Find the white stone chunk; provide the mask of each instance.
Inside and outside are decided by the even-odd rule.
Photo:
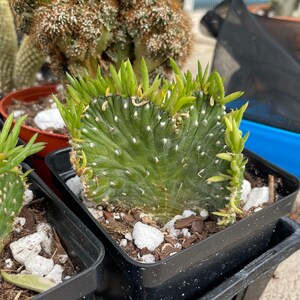
[[[259,207],[265,203],[268,203],[269,201],[269,188],[267,187],[261,187],[259,188],[253,188],[250,193],[244,206],[243,209],[247,211],[253,207]]]
[[[135,245],[140,249],[145,248],[145,247],[149,249],[151,251],[155,250],[163,241],[164,240],[164,236],[162,232],[158,229],[154,227],[144,224],[140,222],[137,222],[134,226],[132,234],[132,236],[134,240]]]
[[[185,237],[190,237],[191,235],[191,234],[188,228],[183,228],[182,231],[182,235]]]
[[[142,256],[141,259],[143,263],[153,263],[155,262],[155,258],[154,255],[150,254],[146,254]]]
[[[200,216],[204,218],[207,218],[209,214],[209,213],[206,209],[202,209],[200,212]]]
[[[44,232],[45,236],[45,238],[41,243],[42,248],[44,249],[47,254],[49,254],[52,252],[53,238],[53,233],[51,225],[47,223],[39,223],[37,227],[37,232]]]
[[[97,208],[89,207],[88,208],[88,209],[95,219],[97,219],[97,220],[103,217],[103,211]]]
[[[83,186],[80,180],[80,178],[79,176],[75,176],[66,181],[66,184],[75,195],[76,197],[80,197],[83,190]]]
[[[65,124],[57,108],[52,108],[40,112],[35,116],[34,121],[38,127],[38,128],[42,130],[46,130],[48,128],[60,129],[65,127]]]
[[[32,190],[31,190],[27,188],[24,193],[24,205],[28,205],[33,199],[34,198],[34,194],[33,194]]]
[[[181,219],[184,217],[181,215],[177,215],[173,217],[173,219],[168,222],[164,225],[163,229],[166,229],[169,233],[171,236],[176,237],[177,237],[178,234],[180,234],[180,230],[174,228],[174,224],[176,220]]]
[[[27,271],[34,275],[38,275],[43,276],[47,275],[50,272],[54,265],[54,263],[52,259],[49,259],[39,255],[37,255],[31,257],[25,261],[25,267]]]
[[[251,191],[251,183],[249,181],[245,180],[243,181],[242,190],[241,199],[244,203],[246,202],[249,195]]]
[[[14,263],[12,259],[8,258],[9,259],[5,259],[5,268],[7,269],[11,269],[14,265]]]
[[[190,210],[184,210],[182,214],[183,218],[185,218],[189,217],[193,215],[197,215],[196,214],[194,211]]]
[[[42,232],[37,232],[32,234],[31,234],[20,239],[10,244],[10,248],[12,252],[12,254],[15,260],[19,262],[20,264],[24,265],[27,259],[40,253],[41,249],[42,249],[40,244],[45,238],[45,234]]]
[[[125,234],[125,238],[128,240],[132,241],[133,237],[132,239],[132,234],[129,232]]]
[[[45,277],[46,278],[51,280],[57,284],[61,283],[62,281],[62,275],[64,270],[62,266],[57,264],[55,264],[53,268],[50,271]]]
[[[120,244],[121,247],[126,247],[128,242],[127,239],[121,239]]]
[[[66,255],[59,255],[58,260],[59,258],[59,262],[63,264],[67,262],[68,258],[68,255],[64,254]]]

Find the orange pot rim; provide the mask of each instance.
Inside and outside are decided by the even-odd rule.
[[[6,119],[8,118],[8,114],[6,110],[5,110],[3,106],[7,103],[10,102],[8,106],[9,106],[12,100],[15,95],[17,100],[22,100],[22,98],[17,98],[18,93],[19,94],[28,93],[32,91],[38,91],[42,89],[48,90],[54,90],[57,88],[58,84],[50,84],[52,85],[47,85],[32,87],[12,92],[11,92],[4,97],[0,100],[0,112],[2,116]],[[67,139],[68,141],[68,135],[65,134],[53,133],[23,124],[22,127],[30,131],[32,131],[39,134],[40,135],[47,135],[58,138],[63,139]],[[13,123],[15,124],[16,120],[14,117]],[[49,95],[54,93],[50,91]],[[32,100],[33,103],[36,100]]]

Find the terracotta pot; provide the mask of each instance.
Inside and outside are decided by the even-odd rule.
[[[264,3],[266,4],[255,4],[247,5],[248,10],[252,13],[254,14],[258,14],[259,11],[266,11],[270,10],[270,4]],[[276,16],[272,16],[272,18],[282,20],[296,22],[300,22],[300,18],[288,16],[284,16],[274,15]]]
[[[41,157],[45,157],[49,152],[68,146],[68,139],[67,135],[47,132],[39,129],[24,125],[23,125],[20,132],[19,136],[23,141],[28,142],[32,136],[36,133],[38,133],[37,142],[45,142],[47,143],[44,149],[36,154]],[[5,96],[0,102],[0,112],[4,119],[7,119],[8,115],[8,109],[11,104],[13,99],[23,100],[25,102],[33,102],[41,98],[52,94],[53,93],[57,92],[57,85],[46,85],[44,86],[39,86],[26,89],[11,93]]]

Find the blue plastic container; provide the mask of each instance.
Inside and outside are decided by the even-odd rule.
[[[250,130],[250,136],[246,143],[246,148],[256,153],[261,156],[267,160],[297,176],[300,177],[300,160],[299,156],[300,152],[300,134],[298,133],[285,130],[254,122],[247,120],[243,120],[240,127],[244,134]]]

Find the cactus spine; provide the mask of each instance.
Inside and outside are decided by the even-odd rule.
[[[71,135],[72,143],[71,161],[84,184],[86,197],[95,203],[108,202],[122,203],[131,207],[139,207],[163,220],[187,208],[208,207],[210,211],[224,209],[218,213],[223,219],[223,223],[233,223],[236,214],[243,212],[238,208],[245,161],[242,154],[243,146],[247,136],[243,138],[238,128],[245,107],[226,115],[224,104],[238,98],[242,93],[238,92],[225,96],[222,78],[216,71],[209,75],[206,69],[203,73],[199,63],[197,77],[193,79],[191,73],[182,74],[175,62],[171,59],[171,64],[175,73],[175,81],[162,80],[157,76],[151,85],[146,64],[142,59],[141,68],[142,81],[138,82],[137,78],[129,61],[123,63],[117,72],[114,67],[110,66],[110,76],[103,76],[99,69],[97,79],[92,79],[87,75],[83,78],[76,79],[69,76],[70,85],[68,89],[67,102],[65,106],[55,99]]]
[[[9,132],[11,128],[13,120],[13,114],[11,114],[6,121],[2,131],[0,134],[0,253],[4,246],[7,238],[12,230],[14,218],[16,217],[23,204],[23,200],[26,183],[26,174],[23,174],[20,168],[20,163],[27,157],[39,151],[43,148],[44,143],[38,143],[34,144],[37,135],[33,136],[26,146],[17,146],[18,136],[21,126],[24,122],[26,117],[23,117],[17,120],[13,129]]]

